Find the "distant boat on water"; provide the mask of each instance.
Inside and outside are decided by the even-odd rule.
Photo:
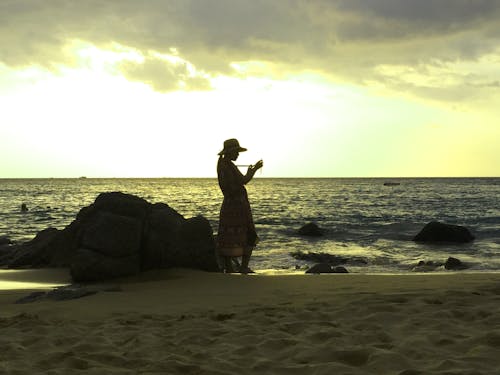
[[[384,182],[384,184],[382,185],[387,186],[398,186],[401,184],[398,182]]]

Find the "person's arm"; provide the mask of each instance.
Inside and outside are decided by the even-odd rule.
[[[263,162],[264,161],[260,160],[254,165],[249,166],[247,172],[245,176],[243,176],[243,184],[246,184],[251,181],[255,174],[258,169],[262,168],[263,164]]]
[[[218,174],[219,184],[221,189],[225,196],[235,196],[240,194],[242,187],[244,183],[244,177],[238,169],[231,163],[221,161],[218,168]]]

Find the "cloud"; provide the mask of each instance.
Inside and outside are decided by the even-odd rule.
[[[117,67],[127,79],[134,81],[138,81],[146,83],[152,86],[156,91],[163,92],[182,90],[188,91],[195,90],[199,91],[211,89],[209,80],[195,70],[193,66],[187,62],[179,59],[176,61],[170,61],[164,58],[152,56],[147,56],[142,62],[128,61],[121,62]]]
[[[472,83],[469,75],[475,71],[474,63],[487,55],[500,56],[500,27],[497,20],[500,15],[500,0],[440,0],[432,1],[410,0],[253,0],[180,0],[174,1],[152,0],[141,2],[133,0],[85,1],[58,0],[43,2],[36,0],[18,0],[0,2],[0,62],[16,67],[36,64],[53,70],[59,64],[68,65],[75,64],[74,58],[66,52],[65,46],[73,40],[83,40],[103,49],[112,42],[139,51],[146,59],[141,63],[127,61],[117,67],[128,79],[142,81],[161,91],[185,89],[208,89],[208,78],[222,74],[242,74],[231,67],[232,62],[265,61],[289,71],[315,70],[332,78],[359,84],[370,81],[394,90],[401,90],[419,96],[429,95],[428,86],[380,73],[380,66],[404,67],[417,69],[436,85],[432,86],[432,99],[439,99],[439,89],[443,90],[442,100],[450,100],[449,92],[472,84],[480,91],[479,82],[495,82],[500,79],[493,69],[481,71]],[[454,76],[459,82],[454,86],[440,84],[438,67],[444,64],[457,65],[450,70],[463,69]],[[187,65],[173,64],[159,58],[154,54],[168,54],[173,47]],[[499,61],[491,60],[489,64],[498,70]],[[467,67],[460,64],[465,61],[473,63]]]

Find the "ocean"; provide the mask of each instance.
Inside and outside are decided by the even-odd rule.
[[[250,265],[255,271],[293,272],[297,269],[301,270],[311,263],[294,259],[290,252],[324,252],[349,258],[363,258],[366,262],[346,266],[351,273],[408,273],[419,260],[441,262],[451,256],[466,262],[472,271],[500,271],[500,178],[310,178],[256,178],[246,185],[260,242],[254,252]],[[164,202],[186,217],[202,215],[208,218],[216,234],[222,195],[215,179],[105,179],[82,178],[78,179],[0,179],[0,236],[6,236],[17,243],[32,239],[38,231],[50,227],[62,229],[72,221],[81,208],[92,203],[100,192],[120,191],[137,195],[153,203]],[[411,240],[425,224],[433,220],[467,226],[477,238],[473,243],[436,245],[415,243]],[[307,222],[314,222],[324,229],[325,235],[319,238],[303,238],[296,231]],[[23,213],[20,208],[24,202],[29,210]],[[397,182],[392,186],[385,186],[384,182]]]

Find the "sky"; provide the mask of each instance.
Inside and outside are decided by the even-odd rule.
[[[248,151],[239,155],[238,164],[251,164],[262,158],[265,166],[256,177],[500,177],[500,0],[106,0],[0,0],[0,178],[49,177],[216,177],[217,156],[225,139],[237,138]]]

